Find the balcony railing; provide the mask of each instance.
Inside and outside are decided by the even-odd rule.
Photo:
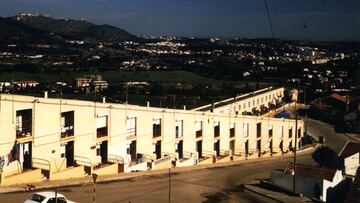
[[[273,136],[273,130],[269,130],[269,138],[272,138]]]
[[[161,126],[159,125],[153,125],[153,138],[156,138],[161,136]]]
[[[235,128],[231,128],[230,131],[230,138],[235,137]]]
[[[68,126],[66,127],[62,127],[61,132],[61,138],[71,137],[74,136],[74,130],[73,126]]]
[[[127,137],[137,136],[136,135],[136,128],[129,128],[125,131],[127,132]]]
[[[219,126],[216,126],[214,129],[214,137],[216,138],[220,136],[220,130]]]
[[[176,129],[175,136],[177,138],[184,136],[183,135],[181,131],[177,130]]]
[[[30,121],[25,121],[20,124],[22,125],[17,124],[16,129],[16,137],[19,138],[27,137],[32,136],[32,122]]]
[[[202,137],[202,130],[198,130],[197,132],[196,130],[196,138]]]
[[[32,136],[31,130],[25,130],[19,131],[21,130],[16,130],[16,138],[21,138],[28,137]]]
[[[108,136],[108,131],[107,127],[102,127],[104,128],[97,128],[97,138],[105,137]]]

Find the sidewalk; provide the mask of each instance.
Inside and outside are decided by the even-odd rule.
[[[206,165],[199,165],[184,167],[175,167],[170,169],[171,173],[183,172],[195,170],[199,170],[209,168],[225,167],[228,166],[259,162],[263,161],[280,159],[285,158],[292,157],[293,153],[289,153],[281,156],[276,156],[249,160],[245,160],[233,161],[221,163],[217,163]],[[91,175],[83,178],[49,181],[49,180],[31,184],[36,187],[31,190],[33,191],[48,190],[61,187],[65,187],[94,184],[93,183]],[[119,181],[125,180],[138,177],[147,176],[153,176],[166,174],[170,173],[168,169],[161,169],[163,170],[158,170],[138,172],[124,173],[109,175],[99,176],[96,183],[103,183]],[[26,192],[26,184],[22,184],[20,185],[8,186],[0,187],[0,194],[5,193]],[[315,148],[308,148],[298,153],[299,156],[308,154]]]
[[[269,189],[266,189],[257,185],[258,184],[246,184],[248,185],[244,185],[244,189],[270,199],[277,202],[282,203],[298,203],[309,202],[313,202],[312,200],[306,197],[296,196],[292,196],[283,192],[273,190]]]

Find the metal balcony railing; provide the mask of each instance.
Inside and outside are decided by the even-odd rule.
[[[136,136],[136,128],[129,128],[126,130],[127,136],[128,137]]]
[[[74,130],[73,126],[68,126],[66,127],[62,127],[61,132],[61,138],[71,137],[74,136]]]
[[[155,125],[157,126],[153,126],[153,138],[156,138],[161,136],[161,126],[159,125]]]
[[[20,124],[17,124],[16,127],[16,137],[19,138],[27,137],[32,136],[32,121],[30,120],[28,121],[24,121]]]
[[[121,164],[125,163],[124,160],[125,159],[121,156],[117,155],[113,155],[109,154],[108,157],[108,161],[111,163],[117,163]]]
[[[108,131],[107,127],[102,127],[104,128],[98,128],[97,131],[97,138],[105,137],[108,136]]]
[[[230,131],[230,138],[235,137],[235,128],[231,128]]]
[[[198,130],[197,132],[196,130],[196,138],[202,137],[202,130]]]

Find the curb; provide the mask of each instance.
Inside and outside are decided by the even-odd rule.
[[[203,165],[199,165],[183,167],[176,167],[170,169],[171,173],[175,173],[188,172],[194,170],[217,168],[232,166],[244,164],[249,164],[264,161],[270,161],[279,159],[292,157],[293,153],[288,153],[290,154],[286,154],[278,156],[274,156],[263,158],[254,159],[246,160],[240,160],[228,162]],[[9,186],[7,191],[2,191],[0,186],[0,194],[17,193],[33,191],[39,191],[58,188],[64,188],[76,186],[89,185],[93,183],[90,176],[81,179],[77,181],[68,180],[66,184],[60,184],[62,183],[46,186],[38,186],[31,190],[25,190],[21,185],[17,186]],[[97,183],[102,184],[114,182],[125,181],[133,178],[142,177],[146,177],[163,175],[169,173],[169,169],[162,169],[158,170],[138,172],[133,172],[129,174],[121,176],[115,176],[111,175],[99,176]],[[299,157],[300,156],[308,154],[308,152],[315,148],[311,147],[298,152]]]

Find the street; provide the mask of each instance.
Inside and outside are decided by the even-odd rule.
[[[273,202],[261,196],[247,191],[242,190],[242,184],[249,183],[254,180],[259,179],[269,178],[271,171],[277,169],[283,169],[289,161],[293,161],[291,157],[248,163],[242,163],[238,165],[224,167],[204,169],[177,173],[172,173],[170,178],[171,186],[170,198],[172,203],[181,202],[204,202],[208,203],[215,202],[243,202],[247,203],[260,202]],[[142,202],[169,202],[169,179],[168,174],[162,175],[147,176],[130,179],[125,181],[97,184],[96,191],[96,202],[101,203],[114,203],[129,202],[133,203]],[[65,195],[69,199],[81,203],[87,203],[92,202],[93,189],[93,185],[86,185],[77,187],[59,188],[59,192]],[[32,194],[32,192],[5,194],[0,195],[0,202],[9,203],[22,202]],[[311,157],[311,152],[299,156],[297,160],[301,163],[313,164]]]
[[[319,141],[319,137],[321,136],[326,140],[324,140],[327,146],[336,152],[339,153],[349,139],[346,134],[335,132],[334,128],[333,126],[328,124],[321,121],[316,120],[308,118],[308,132],[306,132],[316,140]]]

